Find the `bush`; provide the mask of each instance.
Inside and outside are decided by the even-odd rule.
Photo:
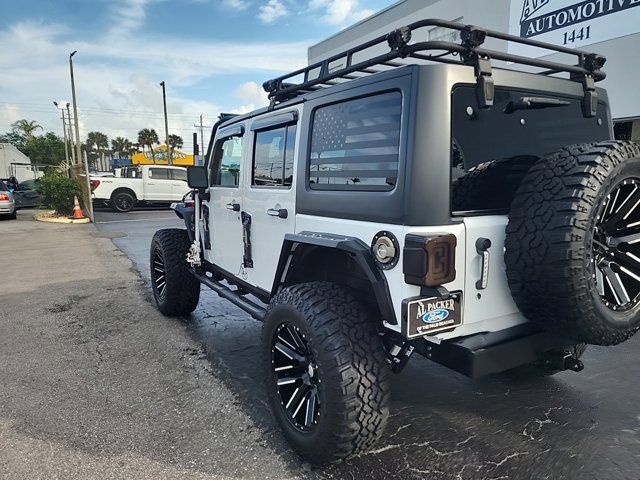
[[[38,190],[42,196],[43,205],[54,210],[61,215],[69,215],[73,213],[74,201],[74,195],[77,195],[80,200],[82,197],[82,192],[79,184],[76,179],[67,177],[58,173],[48,173],[39,179]]]

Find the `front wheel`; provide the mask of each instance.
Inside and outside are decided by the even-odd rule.
[[[190,242],[186,230],[176,229],[164,229],[156,232],[151,242],[150,255],[150,270],[153,295],[159,310],[166,316],[177,316],[186,315],[194,311],[198,305],[200,293],[200,283],[195,277],[186,261],[186,256],[190,246]]]
[[[262,347],[266,371],[268,399],[275,417],[288,440],[304,459],[316,465],[332,463],[369,449],[382,434],[387,422],[390,397],[390,371],[376,325],[372,322],[367,309],[351,295],[346,287],[326,282],[313,282],[286,288],[272,298],[264,322]]]

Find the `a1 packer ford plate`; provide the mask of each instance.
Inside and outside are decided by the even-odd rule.
[[[416,297],[403,301],[403,314],[406,327],[406,333],[407,338],[412,338],[419,337],[454,328],[458,326],[462,325],[462,314],[461,310],[462,292],[452,292],[444,297],[426,297],[424,298]]]

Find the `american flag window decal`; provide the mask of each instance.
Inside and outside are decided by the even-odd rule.
[[[394,188],[397,180],[398,170],[402,100],[400,92],[395,91],[338,103],[318,108],[314,113],[312,129],[311,152],[309,166],[309,178],[310,188],[318,190],[345,190],[388,191]]]

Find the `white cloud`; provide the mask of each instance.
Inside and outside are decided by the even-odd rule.
[[[248,9],[251,3],[247,0],[222,0],[222,4],[227,8],[238,11],[243,11]]]
[[[117,0],[112,3],[111,10],[112,25],[111,30],[111,35],[123,34],[140,27],[144,22],[146,16],[146,12],[145,8],[150,0]]]
[[[242,100],[250,103],[259,107],[266,106],[268,103],[268,96],[262,86],[255,82],[246,82],[236,89],[236,95]]]
[[[74,62],[79,110],[80,132],[83,139],[90,130],[101,130],[111,138],[121,135],[134,140],[139,129],[147,127],[163,132],[162,102],[159,81],[166,80],[170,131],[182,136],[186,145],[190,145],[191,134],[200,114],[204,114],[206,125],[212,125],[220,111],[241,110],[246,111],[265,104],[265,95],[257,83],[251,82],[238,86],[230,84],[223,104],[191,99],[177,93],[202,80],[212,80],[221,75],[259,72],[257,80],[264,80],[301,67],[306,63],[306,42],[276,43],[221,42],[216,40],[160,37],[148,38],[132,34],[113,37],[108,31],[90,41],[69,41],[69,29],[61,25],[38,22],[22,22],[0,31],[0,43],[3,52],[0,56],[0,133],[8,131],[11,123],[20,118],[35,119],[46,129],[62,134],[60,115],[52,105],[52,100],[70,100],[68,56],[71,51],[78,49]]]
[[[269,0],[267,3],[261,6],[259,11],[258,18],[264,23],[268,24],[273,23],[278,19],[284,16],[288,15],[288,11],[284,4],[279,0]]]
[[[230,113],[239,114],[244,114],[265,106],[269,103],[267,94],[262,87],[255,82],[246,82],[236,89],[235,93],[237,97],[247,103],[233,109],[232,109]]]
[[[369,9],[361,8],[359,0],[310,0],[308,7],[310,11],[317,11],[321,12],[321,17],[324,22],[330,25],[343,27],[350,23],[356,22],[371,15],[375,12]]]

